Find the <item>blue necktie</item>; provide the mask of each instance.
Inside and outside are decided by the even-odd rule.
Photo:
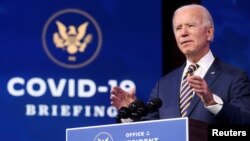
[[[195,70],[197,70],[199,66],[198,64],[191,64],[188,69],[188,70],[185,75],[182,81],[182,83],[180,95],[180,109],[182,117],[185,117],[187,114],[187,110],[191,102],[193,96],[193,92],[191,87],[189,85],[187,81],[187,77],[193,74]]]

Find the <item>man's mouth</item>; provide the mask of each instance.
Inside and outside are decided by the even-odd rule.
[[[192,40],[187,40],[182,42],[181,41],[181,45],[192,42]]]

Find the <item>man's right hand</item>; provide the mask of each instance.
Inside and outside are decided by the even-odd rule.
[[[115,106],[117,109],[118,110],[122,107],[128,107],[130,103],[131,103],[136,100],[135,92],[135,88],[131,88],[130,91],[127,92],[122,89],[119,87],[113,87],[111,91],[110,99],[111,101],[111,105]]]

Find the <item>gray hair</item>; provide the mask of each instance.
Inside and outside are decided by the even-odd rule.
[[[188,4],[190,5],[185,5],[180,7],[174,12],[172,20],[173,20],[177,12],[183,9],[188,8],[198,8],[202,10],[202,14],[201,12],[203,20],[203,21],[206,27],[207,26],[212,26],[214,29],[214,24],[213,19],[209,11],[204,6],[196,4]]]

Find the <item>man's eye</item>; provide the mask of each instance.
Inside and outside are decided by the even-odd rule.
[[[177,31],[181,29],[181,27],[177,27],[176,30]]]

